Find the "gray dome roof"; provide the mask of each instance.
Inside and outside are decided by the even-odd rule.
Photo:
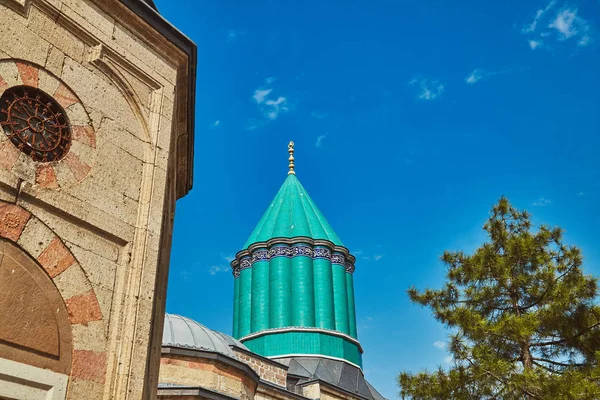
[[[179,315],[171,314],[165,314],[165,318],[162,341],[162,346],[169,346],[209,351],[213,351],[235,358],[235,356],[230,346],[236,346],[248,350],[244,345],[232,337],[222,333],[214,331],[195,321]]]

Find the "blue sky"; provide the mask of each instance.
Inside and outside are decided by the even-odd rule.
[[[599,126],[600,58],[600,1],[507,1],[501,2],[410,0],[400,2],[380,0],[290,1],[156,0],[163,15],[199,45],[194,190],[178,203],[166,311],[186,315],[222,332],[231,333],[233,282],[227,262],[243,245],[287,175],[287,141],[295,140],[297,175],[343,241],[358,258],[355,278],[359,337],[365,349],[364,366],[367,377],[387,398],[397,398],[396,375],[403,369],[414,371],[444,365],[447,355],[442,345],[447,335],[430,313],[407,300],[407,287],[440,287],[446,271],[438,259],[444,249],[471,251],[485,240],[481,228],[493,203],[504,193],[518,207],[532,211],[534,222],[561,226],[566,230],[566,242],[583,247],[586,271],[600,276],[600,214],[596,208],[600,199]]]

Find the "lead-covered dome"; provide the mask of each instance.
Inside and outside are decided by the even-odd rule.
[[[163,330],[162,345],[216,352],[235,358],[235,355],[230,346],[236,346],[243,349],[247,349],[244,345],[232,337],[222,333],[214,331],[195,321],[179,315],[173,314],[165,314],[165,321]]]

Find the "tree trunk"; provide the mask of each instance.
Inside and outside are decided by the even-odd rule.
[[[521,360],[523,364],[525,370],[528,370],[532,368],[533,364],[533,362],[528,343],[522,343],[521,346]]]

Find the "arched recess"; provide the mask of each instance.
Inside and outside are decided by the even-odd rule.
[[[38,263],[12,242],[0,237],[0,308],[3,322],[0,326],[0,356],[10,360],[68,375],[70,371],[72,356],[72,336],[68,313],[59,291]]]
[[[40,368],[45,368],[70,376],[70,382],[83,381],[104,385],[106,377],[106,338],[104,332],[104,319],[95,293],[84,271],[71,252],[54,232],[41,221],[25,209],[17,205],[0,201],[0,289],[0,313],[4,327],[0,327],[0,357]]]

